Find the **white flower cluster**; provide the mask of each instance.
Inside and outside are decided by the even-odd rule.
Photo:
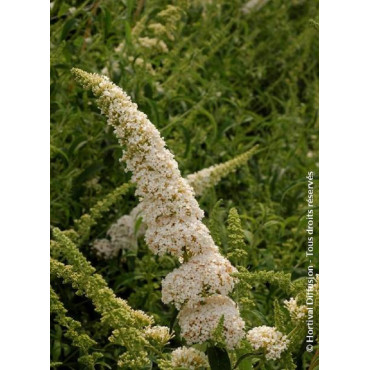
[[[138,39],[139,45],[145,48],[152,49],[162,53],[168,53],[168,48],[165,42],[162,40],[156,38],[142,37]]]
[[[293,321],[299,321],[304,318],[307,312],[307,306],[303,305],[298,305],[296,299],[292,298],[289,299],[291,300],[285,300],[284,303],[285,306],[289,312],[291,317]]]
[[[274,327],[260,326],[261,327],[256,327],[248,331],[247,335],[247,339],[254,349],[257,350],[261,349],[264,350],[266,359],[269,360],[275,360],[280,358],[282,352],[286,350],[288,346],[289,342],[286,335],[284,335]]]
[[[123,158],[126,162],[127,170],[133,173],[132,179],[137,185],[136,194],[141,199],[143,220],[147,226],[145,239],[150,249],[156,254],[161,255],[168,253],[186,261],[191,260],[190,266],[196,266],[197,270],[188,269],[189,274],[179,288],[176,279],[179,274],[183,274],[185,264],[166,279],[168,297],[179,307],[189,301],[180,311],[179,318],[182,336],[190,343],[203,342],[211,338],[220,321],[224,316],[224,334],[228,348],[234,348],[244,336],[244,323],[234,302],[225,296],[233,287],[231,272],[235,271],[227,260],[222,258],[207,228],[201,221],[204,215],[195,198],[193,190],[187,182],[182,178],[174,157],[165,146],[165,142],[156,128],[123,91],[107,79],[107,77],[89,73],[73,68],[76,79],[85,87],[91,89],[98,98],[98,104],[104,114],[108,115],[108,123],[112,125],[121,145],[126,147]],[[209,287],[199,281],[197,275],[201,272]],[[206,259],[211,262],[209,270],[202,271]],[[174,292],[170,287],[184,290],[185,296]],[[191,258],[200,255],[197,260]]]
[[[208,360],[205,354],[194,348],[181,347],[174,350],[171,354],[171,365],[175,368],[185,368],[191,370],[198,370],[204,368],[209,368]]]
[[[139,57],[135,58],[133,56],[129,56],[128,59],[135,67],[138,67],[146,70],[149,74],[154,75],[155,75],[155,70],[154,70],[152,65],[150,62],[146,62],[143,58]],[[130,68],[128,67],[127,67],[128,69]]]
[[[167,37],[169,40],[174,41],[175,39],[174,35],[170,32],[171,30],[164,25],[160,23],[151,23],[153,24],[149,24],[148,29],[152,31],[157,37]]]
[[[98,239],[93,242],[93,247],[96,251],[98,256],[107,259],[117,256],[120,250],[128,251],[136,249],[137,238],[145,233],[145,228],[141,223],[137,231],[136,229],[135,231],[137,223],[142,211],[142,207],[141,203],[133,209],[129,215],[125,215],[121,217],[108,229],[107,233],[108,239]]]
[[[178,309],[186,303],[188,307],[192,307],[209,296],[218,294],[226,296],[233,290],[234,284],[234,279],[229,275],[237,271],[230,263],[230,262],[218,253],[207,253],[194,256],[186,263],[182,264],[179,268],[168,274],[162,282],[162,301],[167,304],[173,302]]]
[[[114,246],[109,239],[99,239],[94,241],[92,246],[98,256],[102,258],[107,260],[112,258],[116,256],[119,252],[119,249],[114,248]]]
[[[213,339],[214,333],[222,317],[223,317],[223,334],[227,348],[231,349],[237,346],[240,341],[245,335],[244,331],[245,323],[241,318],[236,304],[228,297],[220,295],[206,297],[205,300],[195,305],[185,305],[179,314],[179,321],[182,335],[186,340],[188,344],[207,341]]]
[[[122,216],[107,232],[113,245],[109,245],[109,240],[105,239],[94,242],[93,246],[101,257],[108,259],[118,255],[119,250],[131,250],[135,244],[137,238],[145,234],[145,223],[141,223],[139,230],[137,230],[135,236],[135,225],[143,207],[141,202],[137,207],[133,208],[129,215]],[[193,187],[196,196],[200,196],[208,189],[215,186],[221,179],[226,177],[232,172],[246,163],[256,150],[257,145],[250,150],[228,161],[202,170],[187,176],[186,179],[190,186]]]
[[[130,48],[127,48],[127,42],[123,41],[115,48],[115,52],[120,54],[134,66],[145,70],[152,75],[156,75],[156,70],[150,62],[148,57],[160,54],[167,54],[175,38],[179,24],[179,21],[183,13],[183,7],[187,8],[186,3],[178,6],[168,5],[152,19],[145,15],[136,23],[131,32],[132,44]],[[135,55],[128,55],[127,52],[129,49]],[[129,71],[133,68],[128,65],[125,69]],[[103,74],[108,74],[108,70],[106,67]]]
[[[263,7],[269,0],[250,0],[244,4],[241,9],[241,12],[244,14],[248,14],[252,12],[253,11],[257,11]]]

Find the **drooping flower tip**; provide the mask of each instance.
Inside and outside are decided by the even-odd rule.
[[[87,85],[85,85],[91,78],[90,77],[94,75],[92,74],[91,74],[81,69],[77,68],[73,68],[72,67],[71,72],[74,77],[78,82],[83,84],[87,87]],[[102,75],[101,77],[103,77]]]
[[[182,257],[185,249],[189,255],[198,254],[214,244],[208,230],[201,221],[204,215],[194,197],[193,190],[181,176],[178,166],[172,153],[166,148],[165,143],[159,132],[143,113],[139,111],[137,107],[125,93],[107,78],[76,69],[72,71],[80,83],[91,90],[98,98],[98,104],[104,114],[108,115],[108,123],[115,128],[115,133],[121,143],[127,147],[123,157],[127,166],[127,170],[133,173],[132,179],[137,185],[136,195],[142,198],[143,208],[143,221],[147,224],[146,241],[153,252],[157,254],[170,253],[178,257]]]

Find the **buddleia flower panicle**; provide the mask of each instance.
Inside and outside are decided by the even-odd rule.
[[[91,88],[93,92],[98,98],[98,103],[103,113],[108,116],[108,124],[112,125],[121,145],[127,147],[122,159],[126,162],[127,170],[133,173],[132,180],[137,184],[136,195],[142,198],[143,208],[143,219],[147,225],[145,238],[148,245],[154,253],[161,255],[168,253],[181,258],[184,254],[195,255],[205,251],[217,250],[207,228],[201,221],[204,215],[194,197],[192,189],[181,176],[178,166],[172,153],[165,147],[165,143],[157,130],[144,113],[138,111],[137,107],[126,94],[106,77],[88,73],[77,69],[73,69],[76,79],[87,88]]]
[[[92,246],[96,253],[98,257],[108,260],[117,256],[121,248],[115,248],[115,246],[110,240],[103,238],[105,239],[98,239],[93,242]]]
[[[251,149],[246,152],[241,154],[234,158],[228,161],[201,170],[193,174],[187,176],[187,180],[194,190],[196,194],[201,195],[208,189],[213,187],[219,183],[221,179],[227,177],[230,173],[234,172],[240,167],[245,164],[248,160],[258,149],[258,144]]]
[[[128,251],[133,249],[136,243],[136,238],[145,234],[145,229],[146,225],[143,221],[135,234],[135,226],[138,218],[142,211],[142,203],[139,203],[138,206],[134,207],[130,213],[121,217],[111,226],[107,232],[108,238],[94,241],[93,246],[99,256],[105,259],[109,259],[117,256],[120,250]],[[186,179],[190,186],[193,187],[196,196],[201,196],[208,189],[217,185],[219,181],[227,176],[238,168],[247,163],[248,159],[256,152],[258,146],[256,146],[246,152],[224,163],[212,166],[195,173],[187,176]]]
[[[275,360],[280,358],[282,353],[288,348],[289,340],[286,335],[284,335],[274,327],[270,327],[263,325],[265,326],[256,327],[248,331],[246,338],[255,350],[263,350],[267,360]]]
[[[127,251],[134,250],[137,238],[145,234],[145,226],[142,222],[136,231],[136,227],[139,217],[141,217],[142,209],[142,203],[139,203],[128,215],[124,215],[111,225],[107,232],[107,237],[109,238],[95,240],[92,245],[98,256],[107,259],[117,256],[120,250]]]
[[[231,273],[235,271],[227,260],[221,256],[207,228],[201,221],[204,215],[195,198],[193,190],[186,180],[182,178],[173,154],[166,148],[165,143],[159,132],[144,113],[140,112],[125,92],[110,81],[107,77],[88,73],[78,69],[71,70],[76,78],[85,88],[90,88],[98,100],[98,104],[103,114],[108,115],[108,123],[114,127],[114,132],[120,143],[125,149],[122,160],[126,162],[127,170],[133,173],[132,179],[136,184],[136,195],[141,199],[143,220],[146,224],[145,240],[151,250],[156,254],[161,255],[168,253],[179,258],[180,262],[185,261],[184,265],[168,278],[165,293],[164,299],[173,302],[180,309],[179,320],[182,336],[190,343],[203,342],[210,339],[220,320],[224,315],[226,343],[230,349],[236,346],[244,335],[244,323],[234,302],[226,296],[233,287]],[[183,274],[185,269],[190,273],[180,289],[187,293],[183,297],[170,288],[171,284],[176,288],[176,274]],[[200,281],[192,281],[200,272],[211,286],[207,287]],[[210,262],[210,268],[206,270],[204,261]],[[193,313],[198,313],[200,317],[192,318]]]

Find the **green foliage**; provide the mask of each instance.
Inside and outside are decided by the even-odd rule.
[[[114,293],[107,285],[103,277],[95,272],[95,270],[73,243],[70,239],[57,228],[53,228],[53,232],[56,242],[52,243],[52,255],[66,260],[69,264],[68,266],[51,257],[51,276],[61,278],[64,283],[69,283],[76,291],[76,295],[84,295],[91,300],[96,310],[101,316],[102,329],[111,329],[111,334],[108,340],[114,344],[125,348],[126,352],[121,354],[118,358],[118,363],[119,367],[126,367],[129,365],[133,369],[141,369],[150,365],[149,355],[148,350],[156,350],[146,339],[142,329],[152,324],[153,319],[140,311],[132,310],[124,300],[116,297]],[[89,356],[85,354],[79,361],[88,362],[93,366],[92,359],[97,360],[96,355]],[[81,338],[79,337],[80,342],[78,344],[82,347]],[[83,348],[86,351],[86,342]],[[88,342],[91,345],[95,342]]]
[[[207,349],[207,351],[209,362],[210,365],[212,370],[230,370],[232,369],[230,360],[226,349],[217,347],[216,346],[212,346]]]
[[[78,237],[79,245],[85,241],[89,238],[92,226],[97,224],[98,220],[102,218],[104,212],[106,212],[116,203],[119,198],[127,193],[132,185],[128,184],[124,184],[115,189],[110,193],[102,200],[97,202],[97,204],[90,209],[89,214],[82,215],[81,218],[75,221],[75,227]]]
[[[286,332],[286,327],[285,323],[287,320],[286,316],[285,316],[283,311],[277,299],[274,302],[274,319],[275,327],[281,332]]]
[[[265,284],[267,283],[275,285],[281,289],[288,294],[291,292],[291,277],[289,273],[278,272],[270,271],[260,271],[250,272],[244,269],[240,269],[240,274],[238,274],[242,284],[250,284],[254,285],[261,284]]]
[[[225,339],[223,333],[224,320],[224,316],[222,316],[216,328],[212,334],[212,340],[217,347],[225,348]]]
[[[298,351],[302,343],[302,338],[304,338],[306,333],[306,327],[304,322],[300,322],[289,334],[288,337],[290,341],[289,348],[289,352],[294,352]]]
[[[283,369],[288,370],[295,370],[297,367],[294,362],[294,360],[291,352],[287,352],[283,355],[282,356],[281,364],[283,367]]]
[[[81,272],[76,272],[73,266],[64,264],[51,258],[51,275],[62,279],[64,283],[69,283],[76,290],[76,294],[80,295],[84,294],[91,299],[96,309],[101,315],[102,328],[106,328],[113,329],[109,338],[109,342],[126,348],[127,352],[121,354],[118,359],[119,366],[124,367],[125,361],[131,364],[131,367],[137,369],[143,368],[143,364],[149,366],[149,361],[148,354],[143,348],[148,344],[143,334],[139,329],[152,322],[146,315],[132,311],[124,301],[116,298],[112,291],[107,287],[103,278],[99,275],[88,275]]]
[[[62,326],[66,328],[65,336],[72,341],[72,344],[76,347],[80,349],[81,353],[78,361],[89,369],[93,369],[96,363],[99,358],[103,357],[103,354],[99,352],[92,352],[90,355],[89,351],[93,346],[97,344],[95,340],[91,339],[88,334],[80,332],[82,328],[81,323],[67,316],[67,311],[62,304],[54,290],[50,287],[50,312],[55,315],[55,320]],[[55,363],[50,365],[52,367],[58,365]]]
[[[222,234],[223,232],[221,223],[220,218],[222,214],[222,199],[220,199],[220,200],[216,202],[210,214],[208,225],[211,234],[214,241],[215,241],[216,245],[222,245]]]

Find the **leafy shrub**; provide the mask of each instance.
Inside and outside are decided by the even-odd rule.
[[[317,20],[318,2],[298,1],[267,2],[248,11],[244,1],[180,1],[172,4],[164,1],[137,2],[55,0],[51,8],[51,218],[53,227],[51,311],[52,315],[51,350],[52,366],[62,368],[125,368],[174,367],[170,353],[186,345],[179,332],[176,309],[161,302],[161,280],[180,264],[170,255],[154,256],[139,232],[141,217],[135,220],[134,248],[119,251],[111,260],[100,259],[92,247],[122,215],[128,215],[138,204],[133,185],[127,185],[130,178],[120,160],[121,148],[92,102],[91,96],[75,84],[69,69],[76,66],[92,72],[103,72],[128,93],[159,130],[176,159],[184,177],[206,168],[232,159],[259,143],[259,149],[245,164],[219,181],[197,198],[206,216],[204,220],[221,251],[239,271],[236,275],[239,282],[231,296],[238,304],[247,331],[260,327],[274,327],[288,339],[286,348],[277,360],[266,360],[267,348],[248,341],[248,335],[236,350],[224,350],[222,330],[212,343],[195,345],[196,350],[207,353],[211,367],[236,365],[242,370],[257,367],[270,369],[315,368],[317,355],[305,353],[303,319],[297,321],[298,307],[304,314],[306,263],[306,174],[309,169],[318,172],[318,32],[312,25]],[[155,341],[149,335],[150,329],[161,325],[172,329],[158,329]],[[315,244],[314,267],[318,273],[318,248]],[[203,357],[194,357],[204,366]],[[318,228],[315,224],[315,243]]]

